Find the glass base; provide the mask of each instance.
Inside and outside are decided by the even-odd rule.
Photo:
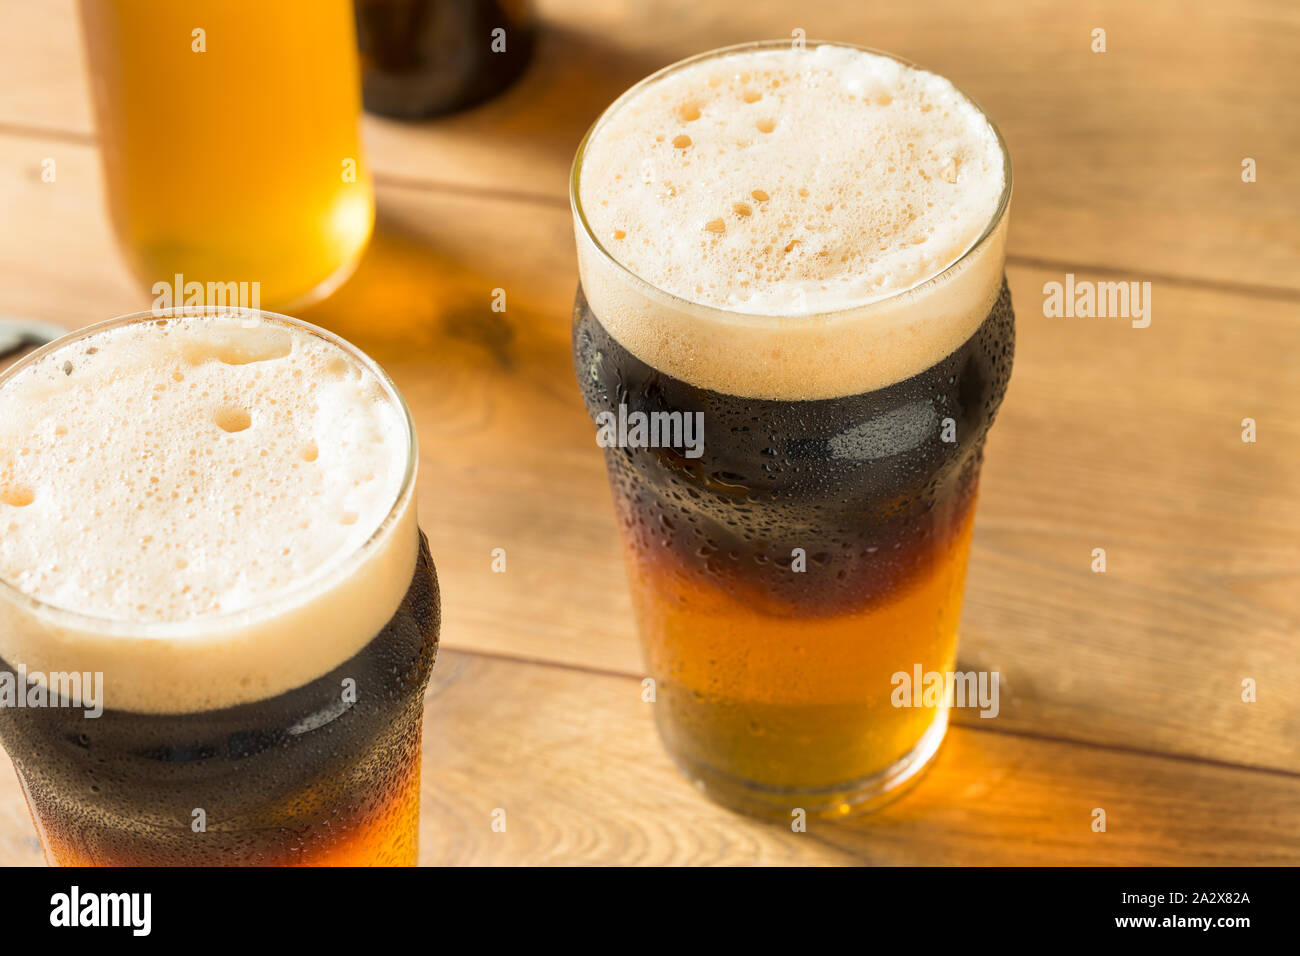
[[[862,778],[824,787],[780,787],[741,779],[668,751],[679,770],[710,798],[727,809],[770,820],[791,821],[796,810],[802,810],[809,818],[834,819],[875,810],[901,796],[921,775],[937,753],[944,738],[948,723],[948,709],[944,707],[922,737],[908,753],[880,771]]]
[[[298,312],[318,304],[335,292],[354,275],[373,238],[373,224],[372,229],[356,251],[346,259],[328,276],[307,292],[286,302],[277,304],[260,303],[262,308],[283,314],[294,315]]]

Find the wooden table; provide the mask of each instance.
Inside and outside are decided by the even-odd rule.
[[[1153,864],[1300,863],[1300,162],[1300,7],[1278,0],[1189,7],[1174,0],[1051,2],[918,0],[905,4],[542,0],[544,38],[524,82],[479,111],[421,125],[365,120],[380,209],[379,234],[354,280],[306,317],[348,337],[388,367],[411,404],[421,433],[420,510],[444,585],[444,648],[427,702],[422,853],[424,863],[902,863]],[[1008,272],[1019,315],[1015,376],[988,449],[965,604],[960,666],[1002,672],[1002,716],[990,721],[960,710],[936,765],[910,794],[876,814],[793,833],[719,810],[673,771],[653,731],[601,456],[574,384],[569,351],[570,306],[576,274],[565,178],[577,139],[599,111],[631,82],[676,58],[722,44],[792,32],[887,48],[956,79],[996,117],[1011,147],[1017,178]],[[71,0],[0,0],[0,312],[80,325],[148,306],[120,263],[106,221],[80,42]],[[1151,281],[1154,319],[1146,330],[1120,320],[1044,318],[1043,284],[1065,277]],[[15,778],[0,772],[0,864],[39,863],[41,855]],[[57,159],[57,184],[39,181],[42,158]],[[491,550],[506,548],[508,573],[491,573]],[[492,289],[508,290],[508,311],[491,312]],[[1258,182],[1242,183],[1243,158],[1256,159]],[[1107,30],[1107,53],[1090,52],[1096,27]],[[1243,418],[1256,420],[1258,441],[1241,441]],[[1090,570],[1096,547],[1107,549],[1106,573]],[[1258,682],[1257,702],[1242,702],[1245,678]],[[507,810],[507,831],[492,830],[494,808]],[[1091,829],[1096,807],[1107,812],[1106,832]]]

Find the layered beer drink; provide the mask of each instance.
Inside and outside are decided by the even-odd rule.
[[[574,366],[591,415],[703,422],[703,450],[628,441],[605,452],[661,735],[678,765],[717,799],[739,809],[787,817],[794,808],[831,816],[877,804],[915,774],[937,751],[948,719],[945,703],[896,707],[897,674],[952,672],[984,437],[1007,388],[1014,341],[1013,313],[1002,273],[1011,170],[999,134],[981,110],[947,80],[883,54],[838,44],[760,44],[718,51],[670,67],[630,90],[598,120],[577,154],[572,185],[581,285],[575,311]]]
[[[0,739],[15,765],[49,862],[74,865],[413,864],[417,848],[422,698],[438,646],[439,596],[433,566],[415,518],[415,437],[404,404],[388,377],[367,358],[331,334],[288,318],[258,312],[210,310],[199,317],[142,314],[93,327],[47,346],[0,376]]]

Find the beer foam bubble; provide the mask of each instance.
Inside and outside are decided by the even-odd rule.
[[[826,43],[798,51],[787,46],[752,48],[687,62],[636,87],[610,109],[594,129],[582,154],[575,198],[593,238],[613,260],[655,289],[700,307],[752,319],[816,317],[861,308],[915,289],[953,265],[976,244],[997,214],[1006,184],[1002,147],[985,115],[948,80],[880,54]],[[852,374],[835,355],[821,356],[796,371],[805,384],[784,381],[780,370],[762,368],[769,342],[755,340],[754,328],[776,329],[779,323],[750,320],[748,332],[703,341],[615,287],[624,280],[585,248],[579,217],[579,257],[584,286],[598,316],[634,354],[698,384],[767,397],[810,397],[881,385],[915,363],[880,354],[881,367]],[[934,362],[933,349],[961,343],[931,330],[912,348]],[[883,346],[896,350],[908,336],[888,336],[859,357],[870,363]],[[831,345],[866,348],[859,328]],[[971,308],[988,307],[995,296],[983,283]],[[717,347],[742,350],[741,360],[704,353]],[[759,366],[746,368],[751,340]],[[992,271],[1000,284],[1001,242]],[[671,348],[688,353],[664,357]]]
[[[0,606],[1,656],[30,670],[104,670],[112,708],[185,710],[251,699],[299,685],[332,668],[364,646],[397,607],[409,583],[416,548],[413,516],[389,544],[365,548],[401,503],[410,443],[404,414],[377,374],[338,345],[297,325],[248,314],[149,320],[109,327],[56,348],[22,367],[0,384],[0,579],[38,603],[27,618],[3,620],[18,604]],[[55,608],[95,620],[65,628]],[[291,598],[292,606],[260,621],[258,610]],[[141,675],[152,675],[164,684],[151,688]]]

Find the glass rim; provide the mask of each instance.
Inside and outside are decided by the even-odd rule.
[[[315,592],[320,585],[354,568],[363,556],[374,549],[391,528],[403,506],[413,493],[418,463],[418,437],[409,406],[387,372],[365,352],[331,331],[290,316],[261,309],[231,306],[176,306],[125,314],[71,331],[26,355],[0,373],[0,391],[18,374],[50,355],[100,332],[145,322],[207,317],[251,318],[294,328],[331,344],[376,377],[388,398],[397,407],[405,425],[407,453],[401,483],[391,506],[363,543],[321,573],[311,574],[261,601],[237,610],[179,620],[141,621],[90,614],[27,594],[13,582],[0,575],[0,597],[11,596],[17,604],[56,622],[113,637],[150,638],[199,638],[226,625],[268,620],[301,604],[304,596]]]
[[[792,39],[750,41],[717,48],[678,60],[646,76],[628,88],[606,107],[588,129],[579,144],[571,166],[569,181],[570,210],[582,232],[603,260],[641,287],[666,300],[680,310],[701,312],[723,322],[735,322],[736,318],[778,320],[787,317],[724,308],[688,299],[661,288],[623,264],[595,234],[583,208],[580,193],[580,180],[586,152],[595,134],[614,113],[635,95],[668,75],[700,62],[753,51],[792,49]],[[986,245],[1007,216],[1013,187],[1013,169],[1009,150],[999,127],[978,101],[949,78],[887,51],[845,41],[806,39],[804,49],[826,46],[845,48],[890,59],[909,68],[941,77],[978,111],[993,132],[1002,157],[1004,182],[999,200],[987,224],[962,253],[938,272],[909,287],[860,304],[803,314],[799,318],[834,318],[851,315],[857,316],[912,296],[949,276]]]

